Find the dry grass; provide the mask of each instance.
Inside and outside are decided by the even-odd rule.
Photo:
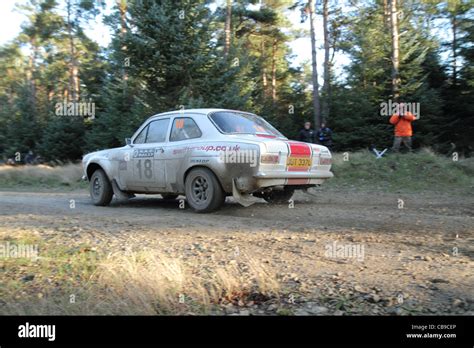
[[[279,286],[273,274],[252,258],[245,257],[238,263],[227,262],[223,265],[188,265],[179,259],[171,258],[149,251],[137,254],[111,256],[100,265],[98,273],[99,284],[108,290],[107,297],[110,302],[112,298],[113,308],[106,310],[124,314],[193,314],[209,312],[214,305],[231,302],[239,302],[243,303],[256,294],[269,297],[278,295]]]
[[[178,258],[171,258],[154,251],[113,254],[99,260],[90,274],[67,274],[67,278],[89,279],[67,287],[40,290],[43,295],[39,298],[35,292],[19,298],[6,299],[0,308],[0,314],[39,315],[187,315],[219,313],[220,306],[230,303],[242,306],[250,302],[262,301],[279,296],[280,286],[273,272],[251,257],[245,255],[239,256],[239,263],[234,260],[191,265]],[[79,258],[80,262],[91,262],[91,259]],[[71,304],[70,297],[73,293],[76,302]],[[72,269],[85,269],[74,265]],[[69,258],[66,262],[76,262]],[[43,274],[48,270],[41,270]]]
[[[27,186],[72,186],[76,185],[80,182],[82,175],[82,164],[67,164],[62,166],[35,165],[13,166],[4,165],[0,166],[0,186],[4,187]]]

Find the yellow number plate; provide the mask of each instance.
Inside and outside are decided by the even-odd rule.
[[[292,157],[290,156],[287,160],[287,166],[294,167],[310,167],[312,164],[312,162],[311,158],[305,157]]]

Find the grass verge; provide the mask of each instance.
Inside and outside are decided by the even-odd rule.
[[[335,177],[326,183],[327,187],[340,188],[352,188],[370,190],[413,192],[426,191],[444,192],[451,191],[460,194],[472,194],[474,190],[474,158],[462,159],[455,161],[448,157],[438,155],[427,149],[423,149],[417,152],[402,154],[395,154],[391,153],[379,159],[372,153],[368,151],[360,151],[346,154],[342,153],[334,153],[332,170]]]
[[[66,190],[84,188],[88,185],[81,180],[82,174],[82,168],[81,164],[67,164],[62,166],[35,165],[13,166],[4,165],[0,166],[0,188],[8,189],[17,188],[58,188]]]
[[[0,286],[0,315],[155,315],[206,314],[219,313],[219,308],[231,303],[240,306],[279,297],[280,285],[273,271],[252,257],[245,255],[239,256],[238,261],[225,259],[197,264],[185,263],[181,258],[172,258],[156,250],[130,251],[104,255],[87,245],[65,246],[50,240],[46,241],[26,232],[21,233],[17,231],[14,238],[6,236],[0,242],[4,245],[37,245],[39,252],[38,259],[11,257],[0,257],[0,266],[2,282]]]
[[[474,194],[474,158],[462,159],[455,161],[448,157],[436,154],[426,148],[413,153],[403,154],[396,154],[390,153],[379,159],[372,153],[368,151],[361,151],[345,153],[334,153],[332,170],[336,176],[325,183],[324,187],[345,189],[350,188],[367,190],[400,191],[410,192],[429,191],[443,192],[452,191],[461,194]],[[62,166],[52,167],[42,165],[34,166],[0,166],[0,188],[5,189],[42,189],[40,188],[67,190],[76,189],[86,189],[88,183],[81,181],[82,171],[81,164],[70,164]]]

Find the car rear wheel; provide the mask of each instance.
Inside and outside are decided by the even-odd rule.
[[[265,192],[261,194],[261,198],[262,198],[269,203],[276,204],[285,204],[289,202],[293,195],[295,191],[295,189],[287,186],[285,186],[283,190],[274,190],[267,192]]]
[[[90,195],[94,205],[99,206],[104,206],[108,205],[111,201],[113,196],[113,191],[112,186],[105,173],[102,169],[97,169],[92,175],[90,181]]]
[[[185,192],[188,203],[195,212],[202,213],[210,212],[218,209],[225,202],[225,194],[221,187],[221,186],[216,177],[208,168],[195,168],[187,175],[185,183]]]

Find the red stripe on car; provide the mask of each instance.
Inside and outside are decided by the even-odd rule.
[[[301,157],[310,157],[311,155],[311,148],[308,144],[304,143],[294,142],[288,142],[290,149],[290,154],[293,155]]]
[[[254,134],[258,137],[269,138],[276,138],[276,136],[275,135],[263,134]]]

